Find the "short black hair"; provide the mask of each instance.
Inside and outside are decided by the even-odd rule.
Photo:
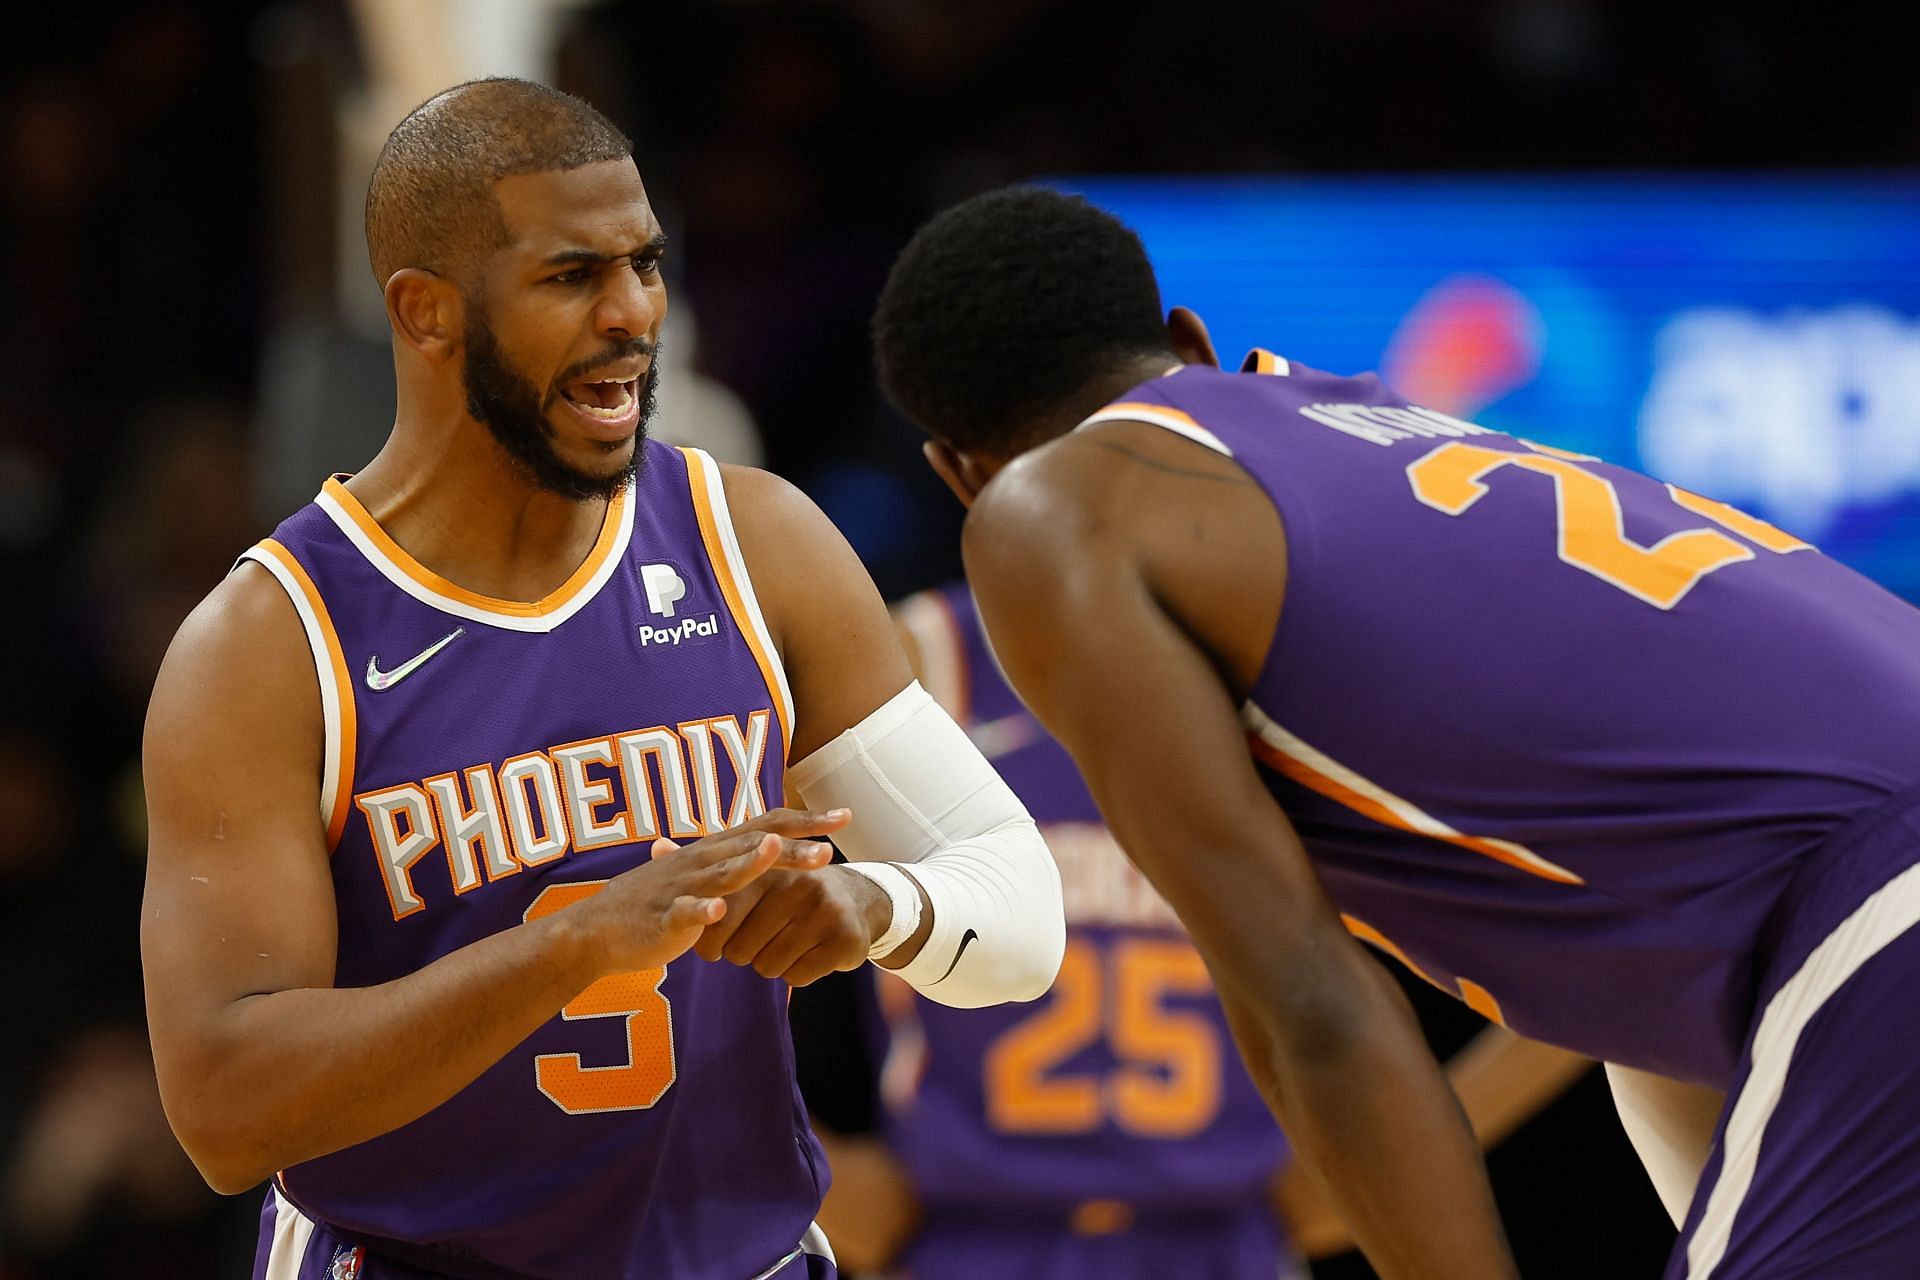
[[[477,257],[505,244],[506,229],[491,186],[502,178],[531,173],[566,170],[631,156],[632,142],[598,110],[576,97],[538,83],[508,77],[470,81],[441,92],[411,111],[390,133],[374,167],[366,199],[366,231],[370,263],[380,286],[402,267],[423,267],[465,281]]]
[[[891,269],[873,319],[873,336],[879,379],[887,398],[919,426],[958,448],[1010,455],[1036,442],[1047,414],[1062,407],[1091,382],[1145,355],[1172,354],[1156,281],[1142,243],[1133,231],[1083,198],[1025,184],[981,194],[937,214],[913,236]]]

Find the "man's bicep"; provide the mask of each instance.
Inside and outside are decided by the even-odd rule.
[[[795,708],[791,759],[801,760],[868,716],[911,682],[913,673],[885,604],[858,556],[827,517],[792,485],[771,474],[747,468],[725,467],[723,473],[741,547],[781,653]]]
[[[202,1042],[210,1017],[246,994],[332,984],[336,926],[325,833],[318,810],[322,740],[317,677],[297,617],[277,585],[258,570],[243,568],[204,603],[180,630],[156,681],[145,738],[144,769],[149,818],[149,858],[142,921],[142,949],[153,1034],[161,1061],[210,1049]]]

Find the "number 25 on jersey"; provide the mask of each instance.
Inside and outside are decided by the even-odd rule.
[[[1181,939],[1133,938],[1120,940],[1109,949],[1087,939],[1071,938],[1048,1000],[1037,1012],[1001,1034],[989,1048],[984,1065],[985,1104],[989,1125],[1003,1133],[1066,1135],[1088,1133],[1111,1123],[1135,1137],[1182,1138],[1201,1132],[1213,1123],[1220,1108],[1223,1052],[1217,1027],[1197,1007],[1170,1007],[1167,998],[1210,996],[1213,990],[1203,962],[1191,944]],[[1116,1065],[1104,1074],[1066,1070],[1068,1061],[1104,1040]]]

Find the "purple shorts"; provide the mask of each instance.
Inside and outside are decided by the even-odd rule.
[[[1260,1203],[1236,1211],[1216,1212],[1162,1208],[1146,1211],[1044,1215],[983,1209],[971,1214],[943,1214],[933,1209],[907,1251],[904,1268],[894,1274],[907,1280],[978,1280],[989,1275],[997,1280],[1273,1280],[1295,1276],[1293,1260],[1270,1209]],[[1124,1209],[1107,1201],[1081,1207]]]
[[[374,1253],[371,1249],[307,1218],[270,1188],[263,1206],[253,1280],[452,1280],[447,1275]],[[829,1257],[797,1250],[795,1255],[751,1280],[836,1280],[837,1270]],[[511,1273],[500,1272],[502,1280]]]
[[[1665,1272],[1666,1280],[1860,1280],[1920,1274],[1920,934],[1920,808],[1908,802],[1870,816],[1863,830],[1849,830],[1798,873],[1771,928],[1754,1021],[1682,1234]]]

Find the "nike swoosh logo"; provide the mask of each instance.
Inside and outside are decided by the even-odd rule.
[[[969,944],[978,938],[977,934],[972,928],[968,928],[963,934],[962,939],[953,959],[948,968],[941,976],[928,985],[933,985],[945,980],[954,970]]]
[[[378,692],[392,687],[432,658],[454,640],[464,633],[464,627],[456,629],[429,647],[392,670],[383,672],[378,667],[377,655],[370,655],[365,674],[365,682],[369,689]]]

